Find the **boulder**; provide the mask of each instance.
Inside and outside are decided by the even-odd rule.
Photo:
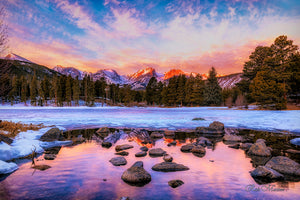
[[[130,154],[128,152],[124,151],[119,151],[121,152],[116,152],[115,155],[128,156]]]
[[[226,141],[241,142],[243,140],[242,136],[232,135],[226,134],[225,136],[224,134],[223,140]]]
[[[148,154],[147,153],[146,151],[142,151],[137,153],[136,152],[135,157],[144,157]]]
[[[271,156],[271,152],[269,148],[266,146],[264,142],[260,142],[253,144],[249,149],[247,153],[249,155],[261,156],[266,157]]]
[[[144,146],[139,149],[142,151],[146,151],[147,153],[148,149],[146,146]]]
[[[189,170],[189,168],[188,167],[181,164],[179,164],[172,162],[163,162],[158,164],[157,164],[152,167],[152,170],[157,171],[167,172],[182,171]]]
[[[142,186],[150,182],[151,180],[151,176],[143,167],[143,162],[141,161],[137,161],[128,169],[123,173],[121,179],[125,182],[131,184],[131,185]]]
[[[195,146],[191,149],[192,154],[193,153],[198,154],[205,154],[206,152],[205,148],[203,146],[199,145]]]
[[[174,141],[173,141],[167,144],[169,145],[166,146],[176,146],[177,142],[175,139]]]
[[[164,161],[167,162],[172,162],[173,161],[173,157],[168,154],[165,154],[163,158]]]
[[[128,149],[133,148],[133,146],[128,144],[125,144],[121,145],[117,145],[115,148],[115,149],[117,152],[120,151]]]
[[[51,129],[46,132],[46,133],[41,136],[40,140],[43,141],[50,142],[55,141],[60,139],[62,135],[60,130],[57,128],[51,128]]]
[[[57,155],[59,152],[61,148],[61,146],[56,146],[58,147],[53,147],[46,149],[44,153],[47,154],[53,154]]]
[[[196,143],[203,146],[204,147],[208,146],[212,146],[212,144],[210,140],[204,137],[199,137],[198,139],[197,137]]]
[[[196,146],[193,144],[185,144],[187,145],[183,145],[180,150],[183,152],[191,152],[191,150]]]
[[[164,155],[165,153],[166,155],[166,151],[162,150],[164,149],[158,148],[154,148],[156,149],[150,149],[149,151],[149,155],[153,157],[159,157]]]
[[[123,157],[115,157],[110,160],[108,161],[110,162],[115,166],[127,165],[125,164],[127,164],[127,160]]]
[[[153,138],[162,138],[165,136],[161,133],[157,132],[152,132],[154,133],[151,133],[150,137]]]
[[[287,157],[283,156],[282,156],[273,157],[273,158],[267,162],[265,166],[274,170],[275,170],[280,173],[295,176],[300,176],[300,164],[294,161]]]
[[[56,157],[56,155],[54,154],[45,154],[44,157],[45,160],[54,160]]]
[[[129,139],[134,140],[139,139],[142,144],[145,144],[152,143],[152,140],[150,136],[149,135],[148,131],[144,129],[140,130],[141,129],[134,129],[133,131],[128,134]]]
[[[257,179],[261,182],[272,182],[274,181],[281,180],[285,177],[283,175],[272,169],[265,166],[258,166],[257,168],[250,172],[251,176],[255,179]]]
[[[112,144],[111,142],[102,142],[101,146],[102,144],[102,147],[109,148],[113,145]]]
[[[172,180],[168,182],[168,185],[172,187],[173,188],[179,187],[180,186],[184,184],[184,182],[180,180]]]
[[[220,131],[224,131],[224,124],[218,121],[215,121],[209,125],[210,130],[211,129],[214,129]]]
[[[255,167],[255,168],[259,166],[264,166],[271,158],[271,156],[267,157],[262,156],[248,155],[251,159],[251,164],[252,162],[253,167]]]
[[[255,143],[266,143],[266,140],[264,139],[257,139]]]
[[[1,134],[0,135],[0,143],[3,142],[4,142],[10,145],[13,141],[12,139],[8,137]]]
[[[239,148],[243,150],[248,151],[253,144],[251,143],[241,143]]]

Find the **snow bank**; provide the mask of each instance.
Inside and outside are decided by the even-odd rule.
[[[17,164],[10,162],[12,163],[10,163],[3,161],[0,160],[0,174],[7,174],[12,172],[18,169],[18,168]]]
[[[3,142],[0,143],[0,160],[1,160],[5,161],[27,156],[31,154],[34,149],[37,153],[42,153],[44,150],[44,148],[58,146],[71,143],[68,141],[63,141],[45,142],[39,141],[39,138],[45,133],[53,127],[47,127],[49,128],[44,128],[37,131],[34,131],[30,130],[26,132],[22,132],[18,134],[11,145],[9,145]]]
[[[300,146],[300,138],[295,138],[291,140],[290,139],[290,143],[295,145]]]

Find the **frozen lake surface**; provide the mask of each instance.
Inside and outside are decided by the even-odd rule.
[[[46,125],[54,125],[63,127],[67,129],[86,128],[90,128],[104,126],[114,127],[143,128],[166,128],[170,129],[189,128],[194,128],[200,126],[207,126],[214,121],[220,121],[224,123],[226,127],[244,128],[273,131],[287,131],[300,133],[300,110],[286,111],[271,111],[249,110],[238,110],[216,107],[172,108],[162,108],[104,107],[65,107],[61,108],[51,107],[18,107],[0,106],[0,119],[5,120],[10,120],[16,122],[31,123],[36,124],[43,123]],[[197,117],[205,118],[205,121],[191,121]]]

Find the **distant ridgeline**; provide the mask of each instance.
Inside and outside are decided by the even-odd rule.
[[[173,69],[163,75],[155,72],[153,68],[146,68],[127,76],[120,76],[115,70],[104,69],[94,73],[83,72],[72,67],[66,68],[56,66],[53,70],[41,65],[36,64],[15,54],[11,54],[0,61],[0,95],[3,102],[17,103],[30,101],[32,105],[41,106],[47,105],[66,106],[78,106],[81,100],[88,106],[94,106],[95,102],[101,102],[110,105],[124,105],[128,106],[139,105],[160,106],[217,106],[221,105],[232,106],[246,106],[251,103],[256,103],[263,108],[272,109],[285,109],[288,100],[299,103],[299,80],[300,58],[297,46],[285,36],[279,36],[270,47],[259,46],[252,52],[244,66],[243,73],[239,73],[218,77],[216,70],[212,67],[207,78],[206,74],[193,73],[189,74],[182,71]]]

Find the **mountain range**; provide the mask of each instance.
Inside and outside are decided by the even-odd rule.
[[[103,69],[99,70],[95,73],[88,72],[84,71],[71,67],[55,66],[52,70],[44,66],[38,65],[22,57],[12,53],[1,59],[14,61],[14,68],[18,68],[19,73],[24,73],[29,72],[32,74],[33,70],[35,71],[39,69],[45,72],[47,76],[52,76],[56,72],[59,74],[70,75],[74,78],[78,77],[79,80],[82,80],[86,75],[90,75],[94,81],[104,78],[108,84],[118,84],[122,85],[127,84],[131,85],[132,89],[138,90],[145,89],[150,79],[153,77],[157,78],[157,80],[162,82],[167,81],[174,76],[177,76],[182,74],[188,76],[195,76],[199,74],[204,80],[207,79],[207,74],[192,73],[188,73],[183,71],[179,69],[172,69],[167,72],[163,74],[157,72],[154,68],[150,67],[146,67],[143,69],[139,70],[135,73],[127,75],[119,75],[115,70],[111,69]],[[241,80],[242,73],[237,73],[218,77],[218,82],[222,88],[232,88],[237,83]]]

